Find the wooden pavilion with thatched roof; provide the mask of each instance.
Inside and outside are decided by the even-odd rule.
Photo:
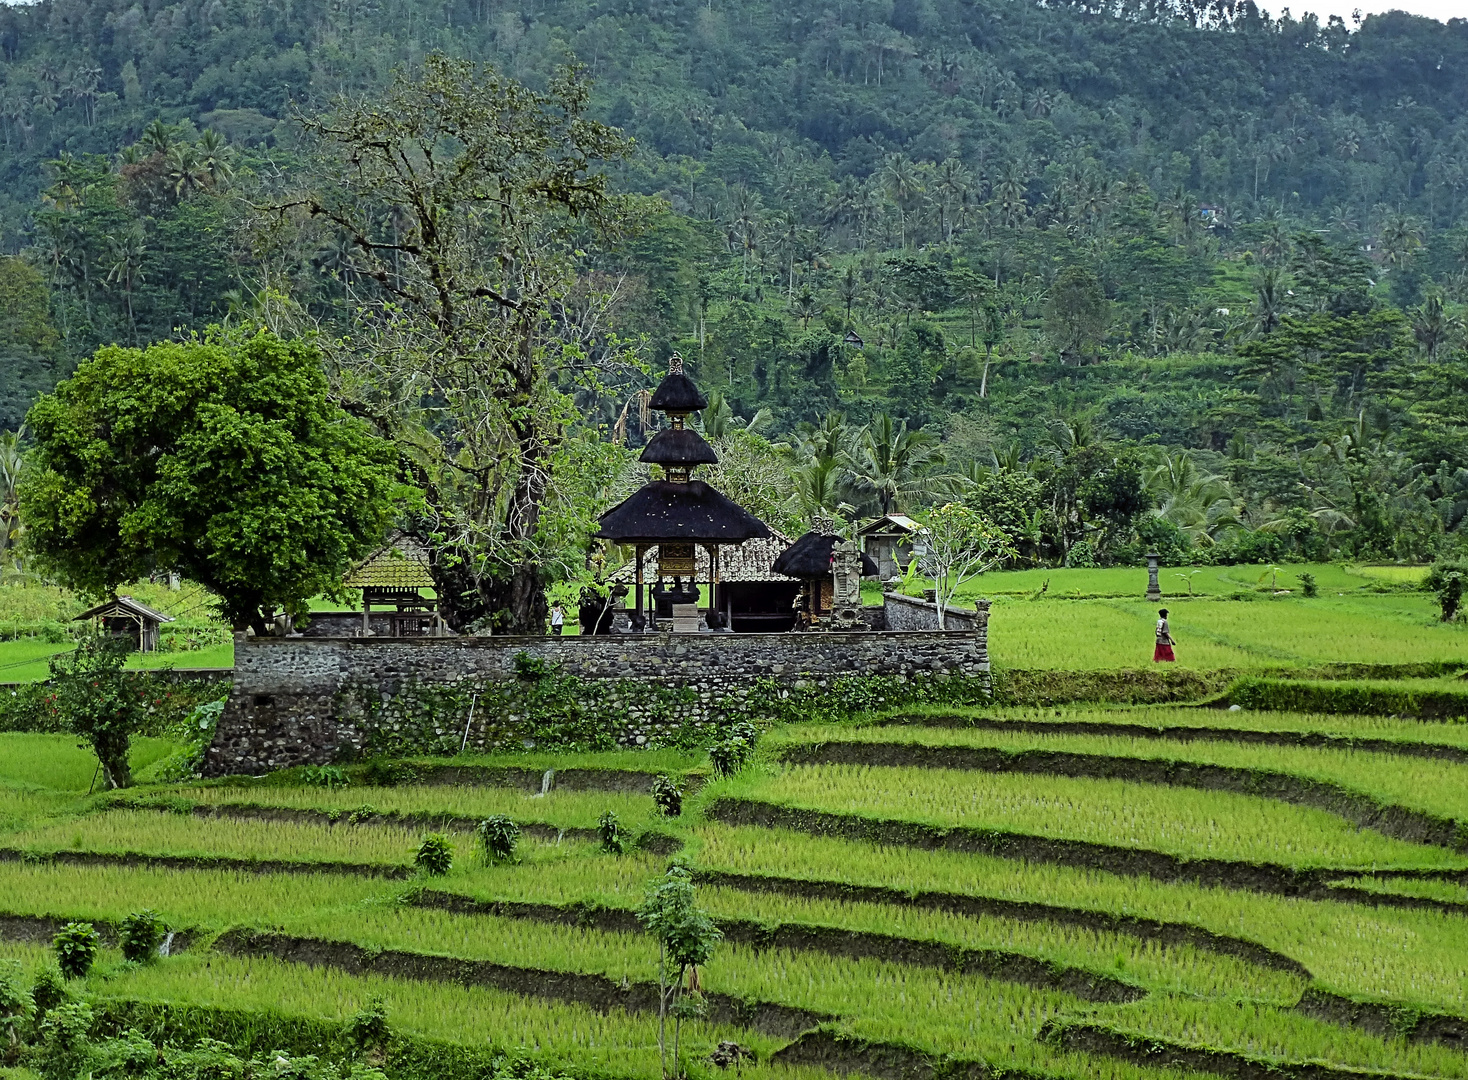
[[[362,590],[362,636],[371,636],[375,606],[379,620],[386,615],[390,637],[438,635],[442,633],[442,622],[438,613],[436,596],[425,596],[423,592],[434,588],[428,552],[419,542],[403,534],[397,534],[343,578],[343,586]]]
[[[598,540],[634,546],[635,605],[631,618],[633,630],[645,629],[658,615],[646,607],[644,561],[649,550],[656,548],[658,592],[663,594],[662,580],[672,576],[674,587],[663,597],[670,606],[672,629],[689,632],[698,628],[699,581],[708,582],[714,603],[705,620],[710,629],[723,622],[717,606],[721,549],[773,536],[768,526],[707,483],[691,478],[694,468],[719,460],[713,448],[684,422],[688,416],[707,407],[706,398],[684,372],[682,358],[675,352],[670,359],[669,371],[652,395],[650,408],[666,412],[672,425],[651,438],[639,460],[663,468],[665,479],[651,481],[599,517]],[[700,579],[696,551],[701,548],[709,555],[707,576]]]

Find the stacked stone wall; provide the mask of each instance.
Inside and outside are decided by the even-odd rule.
[[[918,699],[972,700],[988,696],[987,611],[971,631],[774,634],[613,635],[593,637],[378,638],[239,638],[236,643],[233,690],[204,763],[209,775],[263,771],[300,764],[323,764],[372,753],[455,753],[462,747],[485,752],[535,747],[648,746],[709,743],[735,721],[769,719],[806,710],[823,714]]]

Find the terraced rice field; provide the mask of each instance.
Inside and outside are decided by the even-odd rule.
[[[656,1077],[656,946],[634,917],[650,885],[675,861],[693,871],[699,900],[726,935],[699,976],[706,1009],[684,1029],[685,1069],[697,1079],[720,1074],[707,1055],[723,1040],[754,1052],[741,1076],[816,1080],[852,1072],[889,1080],[934,1069],[1084,1080],[1380,1076],[1468,1078],[1468,761],[1464,726],[1402,720],[1152,708],[934,712],[768,732],[755,761],[737,776],[713,780],[698,754],[418,759],[409,784],[308,787],[293,773],[251,782],[145,785],[123,797],[86,796],[87,768],[67,746],[0,734],[0,776],[0,956],[34,970],[47,961],[46,939],[63,920],[85,918],[105,928],[150,907],[178,933],[169,956],[138,966],[107,949],[83,988],[96,1004],[185,1001],[196,1008],[338,1022],[378,999],[400,1035],[501,1052],[588,1077]],[[527,829],[514,861],[488,864],[474,849],[473,822],[504,813]],[[646,793],[649,766],[691,778],[681,817],[664,818]],[[416,872],[413,852],[428,829],[448,832],[455,865],[441,877]],[[604,811],[614,812],[632,841],[621,855],[602,851],[593,830]]]

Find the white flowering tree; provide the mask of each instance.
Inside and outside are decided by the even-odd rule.
[[[931,511],[920,519],[925,528],[923,539],[927,549],[920,557],[920,570],[934,582],[938,629],[945,628],[945,614],[960,586],[1014,556],[1015,552],[1005,534],[987,518],[961,503],[948,503]]]

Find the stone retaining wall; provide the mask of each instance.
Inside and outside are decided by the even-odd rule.
[[[989,692],[986,610],[971,631],[763,634],[617,635],[590,637],[351,638],[237,638],[233,689],[204,762],[208,775],[255,772],[301,764],[322,764],[369,752],[454,753],[464,745],[481,752],[541,746],[647,746],[712,741],[730,722],[763,718],[772,702],[852,695],[854,684],[869,685],[885,696],[910,687],[913,699],[930,695],[935,685],[952,687],[968,697]]]
[[[929,631],[938,629],[938,610],[935,602],[889,592],[883,594],[886,629],[893,631]],[[972,631],[976,629],[979,617],[978,612],[950,607],[944,613],[944,629],[950,631]]]

